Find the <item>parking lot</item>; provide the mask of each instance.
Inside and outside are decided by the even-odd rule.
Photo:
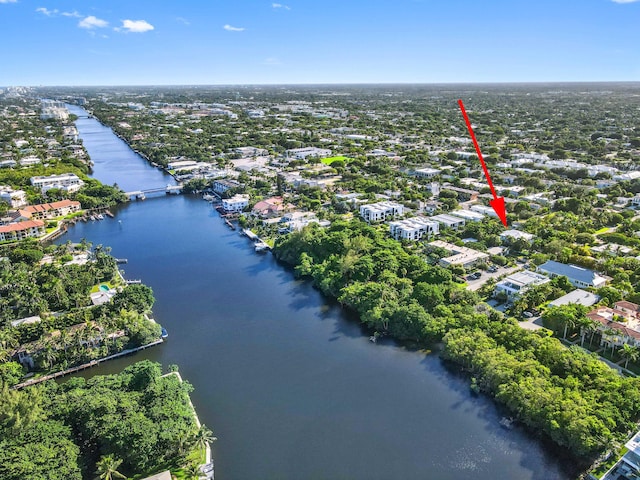
[[[491,278],[496,278],[513,273],[522,269],[521,265],[514,267],[499,267],[496,272],[492,272],[482,271],[482,274],[480,278],[476,280],[468,280],[467,286],[466,288],[472,291],[475,291],[479,289]]]

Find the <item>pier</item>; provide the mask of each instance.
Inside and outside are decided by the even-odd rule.
[[[126,356],[153,346],[158,345],[164,342],[163,338],[142,346],[131,349],[124,350],[118,353],[74,367],[30,380],[13,386],[12,388],[18,390],[33,385],[49,380],[55,379],[81,371],[90,368],[106,361]]]

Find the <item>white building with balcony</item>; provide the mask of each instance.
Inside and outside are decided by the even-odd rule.
[[[31,177],[30,181],[33,186],[40,189],[43,194],[50,189],[55,188],[64,190],[70,193],[77,191],[85,184],[77,175],[71,173],[47,176],[37,176]]]
[[[415,217],[404,220],[389,222],[391,236],[397,240],[409,240],[414,241],[422,239],[425,236],[429,238],[439,234],[439,223],[426,217]]]
[[[249,204],[249,195],[245,194],[237,194],[232,197],[228,199],[223,199],[222,202],[223,209],[228,213],[233,213],[242,212]]]
[[[368,223],[385,221],[385,220],[403,216],[404,214],[404,206],[395,202],[386,201],[384,202],[380,202],[373,204],[368,204],[360,206],[360,216]]]

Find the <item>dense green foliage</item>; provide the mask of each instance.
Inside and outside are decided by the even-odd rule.
[[[94,377],[89,380],[74,378],[61,385],[51,382],[44,386],[31,387],[23,391],[8,390],[5,386],[0,392],[0,478],[7,480],[39,479],[46,480],[76,480],[95,478],[96,465],[104,455],[122,462],[118,468],[120,472],[128,475],[152,473],[172,465],[181,465],[191,449],[197,447],[199,433],[188,397],[191,388],[189,384],[180,382],[176,375],[161,376],[160,365],[144,361],[128,367],[121,374]]]
[[[435,341],[444,340],[443,357],[458,364],[475,376],[479,387],[507,406],[514,416],[535,430],[540,431],[579,457],[595,457],[616,441],[621,441],[640,418],[640,379],[624,378],[594,357],[577,350],[564,348],[558,340],[522,329],[512,320],[506,319],[496,312],[482,307],[476,294],[467,291],[452,282],[450,271],[426,263],[422,257],[406,253],[398,242],[389,239],[377,229],[360,222],[338,222],[326,230],[310,227],[276,242],[275,253],[280,259],[295,266],[298,274],[312,277],[316,285],[325,293],[358,312],[362,321],[371,328],[425,346]],[[557,289],[559,285],[556,281],[546,288]]]
[[[117,352],[149,343],[159,338],[161,326],[144,318],[144,314],[149,313],[154,302],[153,291],[145,285],[125,285],[117,274],[115,259],[109,255],[109,250],[100,246],[93,248],[86,243],[44,247],[36,242],[26,242],[19,247],[0,252],[0,256],[7,254],[0,269],[0,380],[10,384],[18,383],[24,372],[17,362],[20,349],[34,360],[33,366],[25,362],[25,367],[44,372],[63,369]],[[116,285],[116,292],[109,302],[93,307],[89,294],[103,284]],[[38,315],[42,320],[21,323],[14,326],[11,322]]]

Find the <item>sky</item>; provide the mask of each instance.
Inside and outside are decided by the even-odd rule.
[[[416,83],[591,81],[640,81],[640,0],[280,0],[276,2],[251,0],[0,0],[0,85],[123,85]]]

